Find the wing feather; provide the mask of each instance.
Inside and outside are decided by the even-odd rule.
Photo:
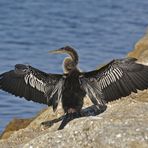
[[[119,98],[124,97],[130,94],[132,93],[130,92],[137,92],[137,90],[143,90],[147,88],[148,88],[148,66],[137,63],[135,58],[127,58],[123,59],[120,59],[114,60],[110,62],[101,68],[94,71],[83,73],[82,72],[80,77],[82,86],[83,88],[83,77],[88,80],[86,81],[89,82],[91,78],[96,79],[98,88],[101,88],[101,91],[103,95],[103,98],[106,102],[114,100]],[[96,88],[92,87],[92,88],[95,93],[100,93],[95,91],[97,91]],[[89,93],[88,90],[87,93]],[[99,98],[98,98],[96,99],[101,99]]]
[[[27,100],[31,100],[36,102],[50,105],[54,105],[48,99],[52,93],[52,95],[55,95],[57,93],[59,97],[60,96],[61,98],[62,92],[58,89],[62,89],[62,86],[58,87],[56,92],[53,92],[58,83],[62,78],[62,82],[63,82],[62,75],[54,74],[48,74],[41,71],[28,65],[17,64],[16,66],[15,64],[15,70],[12,70],[4,73],[0,75],[0,89],[1,89],[10,93],[16,96],[23,97],[27,99]]]

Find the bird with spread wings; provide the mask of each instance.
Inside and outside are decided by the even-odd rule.
[[[135,58],[128,58],[112,60],[112,61],[98,69],[88,72],[81,72],[78,67],[79,58],[77,53],[71,46],[67,46],[56,50],[49,51],[49,53],[65,53],[70,56],[64,59],[63,66],[64,74],[58,74],[46,73],[39,70],[31,66],[27,65],[19,64],[15,65],[15,69],[4,73],[0,74],[0,89],[10,93],[16,96],[23,97],[28,100],[31,100],[35,102],[46,104],[49,106],[52,106],[54,111],[56,110],[60,100],[62,102],[62,106],[66,114],[76,113],[74,112],[80,113],[83,106],[84,97],[87,96],[90,98],[93,104],[99,107],[105,105],[105,103],[127,96],[133,92],[137,93],[137,90],[143,90],[148,88],[148,66],[137,63]]]

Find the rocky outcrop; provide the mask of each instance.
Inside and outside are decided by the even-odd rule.
[[[127,147],[136,148],[142,147],[143,148],[148,148],[148,91],[146,90],[144,91],[140,91],[136,94],[133,93],[129,96],[113,102],[107,104],[107,110],[104,112],[96,116],[85,117],[73,120],[67,124],[64,130],[56,131],[60,124],[60,122],[56,123],[50,127],[48,127],[41,125],[41,122],[51,120],[60,117],[63,113],[61,106],[58,108],[58,112],[54,113],[51,108],[47,108],[40,113],[33,119],[28,120],[20,130],[18,127],[21,123],[18,124],[15,121],[15,125],[17,124],[17,128],[13,130],[8,128],[6,130],[3,134],[2,138],[0,141],[0,148],[15,147],[34,148],[38,147],[39,148],[51,147],[54,148],[67,148],[71,147],[75,148],[80,147],[97,147],[105,148],[118,147],[123,148]],[[135,46],[135,50],[128,54],[128,56],[135,57],[140,60],[138,61],[148,65],[148,38],[147,33]],[[86,98],[85,106],[89,106],[92,104]],[[8,133],[7,137],[3,136]]]
[[[10,136],[13,132],[18,130],[21,129],[25,128],[32,122],[34,118],[29,118],[31,119],[14,119],[11,121],[10,122],[6,127],[3,133],[2,133],[0,138],[2,139],[6,139],[10,137]]]
[[[57,129],[60,123],[58,123],[49,128],[44,128],[46,127],[40,125],[41,122],[49,119],[48,115],[52,112],[50,108],[46,110],[41,114],[33,121],[31,122],[29,126],[24,129],[20,129],[19,131],[15,132],[6,140],[1,140],[0,147],[21,147],[28,148],[32,146],[34,148],[38,147],[41,148],[50,147],[55,148],[84,147],[94,147],[98,148],[99,147],[103,148],[110,147],[134,147],[132,148],[147,147],[148,145],[148,112],[147,114],[148,108],[148,102],[144,102],[136,101],[131,94],[131,96],[124,98],[120,100],[109,103],[106,111],[100,115],[87,117],[76,119],[72,121],[68,124],[66,126],[63,130],[57,131]],[[137,94],[137,98],[139,97]]]
[[[134,50],[128,53],[129,58],[130,57],[134,57],[138,59],[139,61],[140,62],[146,64],[144,63],[148,63],[148,32],[144,35],[145,36],[141,38],[135,45]]]

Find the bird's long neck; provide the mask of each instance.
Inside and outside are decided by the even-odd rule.
[[[72,57],[68,57],[64,59],[63,66],[64,73],[69,73],[74,70],[77,70],[78,69],[77,66],[76,60],[75,62],[72,58]]]
[[[77,52],[74,50],[71,51],[73,52],[69,52],[69,54],[71,57],[73,62],[77,65],[79,60],[79,58]]]
[[[63,63],[63,67],[64,73],[68,73],[73,70],[76,69],[77,69],[77,67],[79,59],[77,52],[71,47],[69,46],[65,46],[67,47],[63,47],[59,49],[50,51],[49,53],[65,53],[69,55],[69,57],[65,58]]]

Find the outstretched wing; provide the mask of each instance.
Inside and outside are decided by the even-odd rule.
[[[99,95],[104,100],[107,102],[118,99],[119,98],[124,97],[128,95],[132,92],[137,92],[137,90],[143,90],[147,88],[148,88],[148,66],[136,63],[137,59],[133,58],[127,58],[123,59],[120,59],[114,60],[97,70],[85,73],[83,73],[80,77],[80,81],[87,94],[90,94],[90,96],[93,102],[95,102],[98,100],[96,99]]]
[[[48,74],[41,71],[37,69],[27,65],[18,64],[16,65],[15,66],[15,70],[12,70],[4,73],[0,75],[0,89],[1,89],[10,93],[16,96],[23,97],[27,99],[27,100],[31,100],[36,102],[46,104],[55,106],[56,103],[57,105],[57,98],[53,98],[54,95],[57,95],[59,100],[61,96],[61,91],[58,90],[63,88],[60,87],[62,87],[63,79],[62,75],[54,74]]]

